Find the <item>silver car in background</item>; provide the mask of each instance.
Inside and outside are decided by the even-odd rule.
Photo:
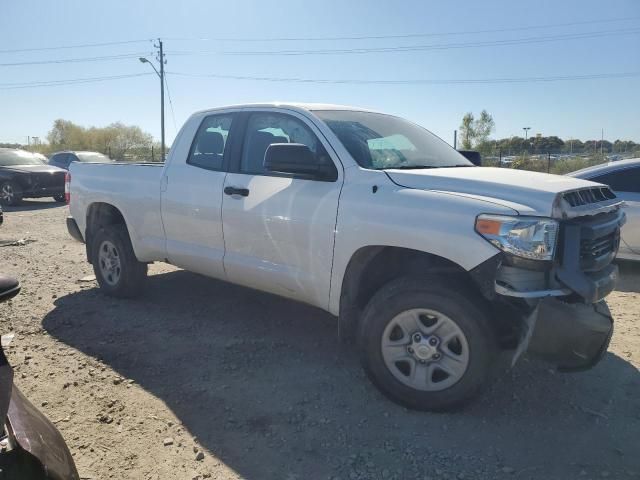
[[[625,211],[627,216],[627,222],[621,230],[622,240],[617,258],[622,259],[640,261],[640,158],[623,160],[595,166],[576,171],[567,175],[600,183],[607,185],[615,192],[617,196],[625,201],[626,205]]]

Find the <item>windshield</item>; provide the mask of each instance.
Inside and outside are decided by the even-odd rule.
[[[80,162],[97,162],[101,163],[112,162],[112,160],[107,156],[103,154],[96,152],[76,152],[76,156],[77,156]]]
[[[359,165],[365,168],[374,169],[415,168],[427,168],[469,166],[474,166],[454,149],[432,133],[406,120],[389,115],[367,112],[331,110],[313,112],[328,125]]]
[[[8,166],[31,165],[42,165],[42,161],[36,156],[33,153],[21,150],[4,150],[0,149],[0,166]]]

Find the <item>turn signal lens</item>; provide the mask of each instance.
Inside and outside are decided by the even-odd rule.
[[[479,218],[476,223],[476,231],[483,235],[498,235],[500,232],[501,222],[494,220]]]

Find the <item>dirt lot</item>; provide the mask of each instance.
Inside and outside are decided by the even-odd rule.
[[[528,358],[498,380],[478,402],[458,414],[427,414],[408,411],[385,400],[364,377],[352,348],[338,343],[336,320],[319,310],[158,264],[151,267],[147,292],[140,300],[112,300],[100,294],[94,281],[80,281],[93,272],[83,258],[83,246],[69,239],[63,222],[68,209],[46,201],[33,201],[6,213],[0,241],[26,239],[18,245],[0,247],[1,271],[19,276],[24,286],[20,297],[0,307],[2,332],[15,331],[17,335],[7,354],[15,368],[17,385],[62,430],[83,478],[146,479],[359,479],[640,478],[640,269],[623,264],[623,281],[609,302],[618,323],[607,358],[593,370],[579,374],[561,375]]]

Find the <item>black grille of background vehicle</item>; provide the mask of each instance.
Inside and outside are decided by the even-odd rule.
[[[616,198],[615,194],[611,191],[609,187],[592,187],[584,189],[563,193],[563,197],[572,207],[576,207],[595,203]]]

